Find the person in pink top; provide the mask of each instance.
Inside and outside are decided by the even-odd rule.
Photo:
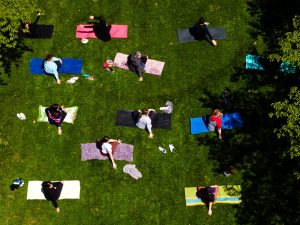
[[[218,137],[221,141],[222,137],[222,120],[223,114],[219,109],[214,109],[210,115],[209,119],[208,126],[209,131],[217,131],[218,135]]]

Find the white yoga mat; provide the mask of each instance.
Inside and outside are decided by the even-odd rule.
[[[61,194],[59,198],[60,199],[79,199],[80,197],[80,181],[78,180],[72,180],[68,181],[62,181],[64,182]],[[29,181],[28,184],[27,196],[27,200],[46,200],[45,196],[44,195],[41,190],[42,190],[42,186],[41,185],[43,181]]]

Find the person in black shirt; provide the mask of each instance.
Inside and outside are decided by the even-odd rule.
[[[61,124],[65,118],[67,114],[63,109],[63,107],[57,104],[54,104],[49,107],[45,109],[46,114],[48,118],[48,122],[51,124],[56,125],[58,129],[58,134],[61,135],[62,133]]]
[[[57,182],[44,181],[42,184],[42,192],[43,192],[46,199],[52,202],[52,203],[55,208],[57,213],[61,212],[60,211],[60,209],[57,203],[57,201],[60,196],[63,186],[63,181]]]
[[[190,34],[197,40],[202,40],[206,39],[208,41],[214,46],[218,45],[217,44],[217,43],[213,38],[209,31],[208,27],[208,23],[206,22],[205,21],[203,17],[201,17],[198,21],[193,27],[189,28]]]
[[[102,16],[96,16],[98,17],[92,16],[90,16],[91,23],[93,23],[93,30],[98,39],[103,40],[101,41],[107,42],[111,40],[110,29],[111,29],[111,25],[108,25]],[[90,26],[85,26],[88,27]]]

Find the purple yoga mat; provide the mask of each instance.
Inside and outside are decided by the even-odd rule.
[[[84,144],[81,144],[81,159],[82,161],[89,160],[97,159],[98,160],[106,160],[110,159],[108,157],[101,154],[99,149],[96,147],[96,143],[88,143]],[[133,160],[133,145],[125,144],[126,143],[122,143],[117,145],[114,155],[113,154],[114,160],[122,160],[132,162]]]

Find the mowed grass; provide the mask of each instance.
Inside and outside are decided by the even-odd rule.
[[[219,94],[227,87],[235,88],[235,84],[230,82],[230,77],[234,72],[234,66],[242,67],[244,53],[248,45],[246,4],[244,0],[206,0],[189,1],[153,0],[143,1],[139,0],[107,1],[60,0],[62,1],[39,1],[39,7],[45,10],[45,15],[41,17],[39,24],[55,24],[55,30],[53,38],[45,40],[26,40],[26,44],[33,51],[24,53],[17,68],[13,68],[11,77],[3,76],[9,85],[0,87],[1,95],[0,109],[1,121],[0,127],[1,149],[0,212],[1,224],[66,224],[70,225],[83,224],[188,224],[235,224],[235,214],[238,206],[226,205],[214,205],[212,218],[208,216],[206,206],[185,207],[184,187],[201,185],[226,184],[237,184],[241,182],[239,175],[227,178],[214,172],[219,163],[208,158],[209,149],[215,146],[205,146],[197,141],[197,135],[190,135],[189,118],[207,114],[211,109],[203,107],[199,99],[205,89]],[[118,161],[118,170],[113,170],[109,161],[80,161],[81,151],[80,144],[93,142],[104,135],[120,138],[126,143],[134,144],[134,163],[144,176],[136,181],[122,171],[125,161]],[[115,126],[116,110],[121,109],[140,109],[148,107],[157,109],[168,100],[173,101],[172,130],[154,130],[154,139],[149,139],[147,133],[138,129]],[[43,58],[49,52],[58,57],[83,58],[83,73],[94,74],[95,80],[91,81],[81,77],[73,86],[65,82],[72,76],[60,74],[62,85],[56,86],[54,78],[47,76],[33,76],[29,74],[29,58]],[[58,202],[62,212],[58,215],[49,201],[26,201],[27,183],[31,180],[81,180],[81,193],[80,200],[63,200]],[[143,82],[139,82],[136,76],[131,72],[119,69],[112,74],[106,72],[101,68],[105,59],[113,59],[117,52],[129,54],[139,49],[151,58],[166,62],[161,78],[146,74]],[[75,37],[76,24],[87,22],[89,15],[104,15],[110,24],[129,24],[129,39],[112,39],[108,44],[95,39],[84,45]],[[191,26],[200,16],[204,16],[212,27],[225,27],[228,38],[215,47],[204,41],[183,44],[177,43],[176,28]],[[56,128],[46,123],[36,123],[39,105],[48,106],[56,102],[65,106],[79,106],[78,116],[74,124],[62,124],[63,135],[58,137]],[[15,177],[22,177],[26,183],[21,189],[11,192],[9,186]],[[158,149],[158,145],[167,148],[170,143],[175,144],[175,153],[162,154]],[[22,111],[28,118],[24,121],[19,120],[15,115]]]

